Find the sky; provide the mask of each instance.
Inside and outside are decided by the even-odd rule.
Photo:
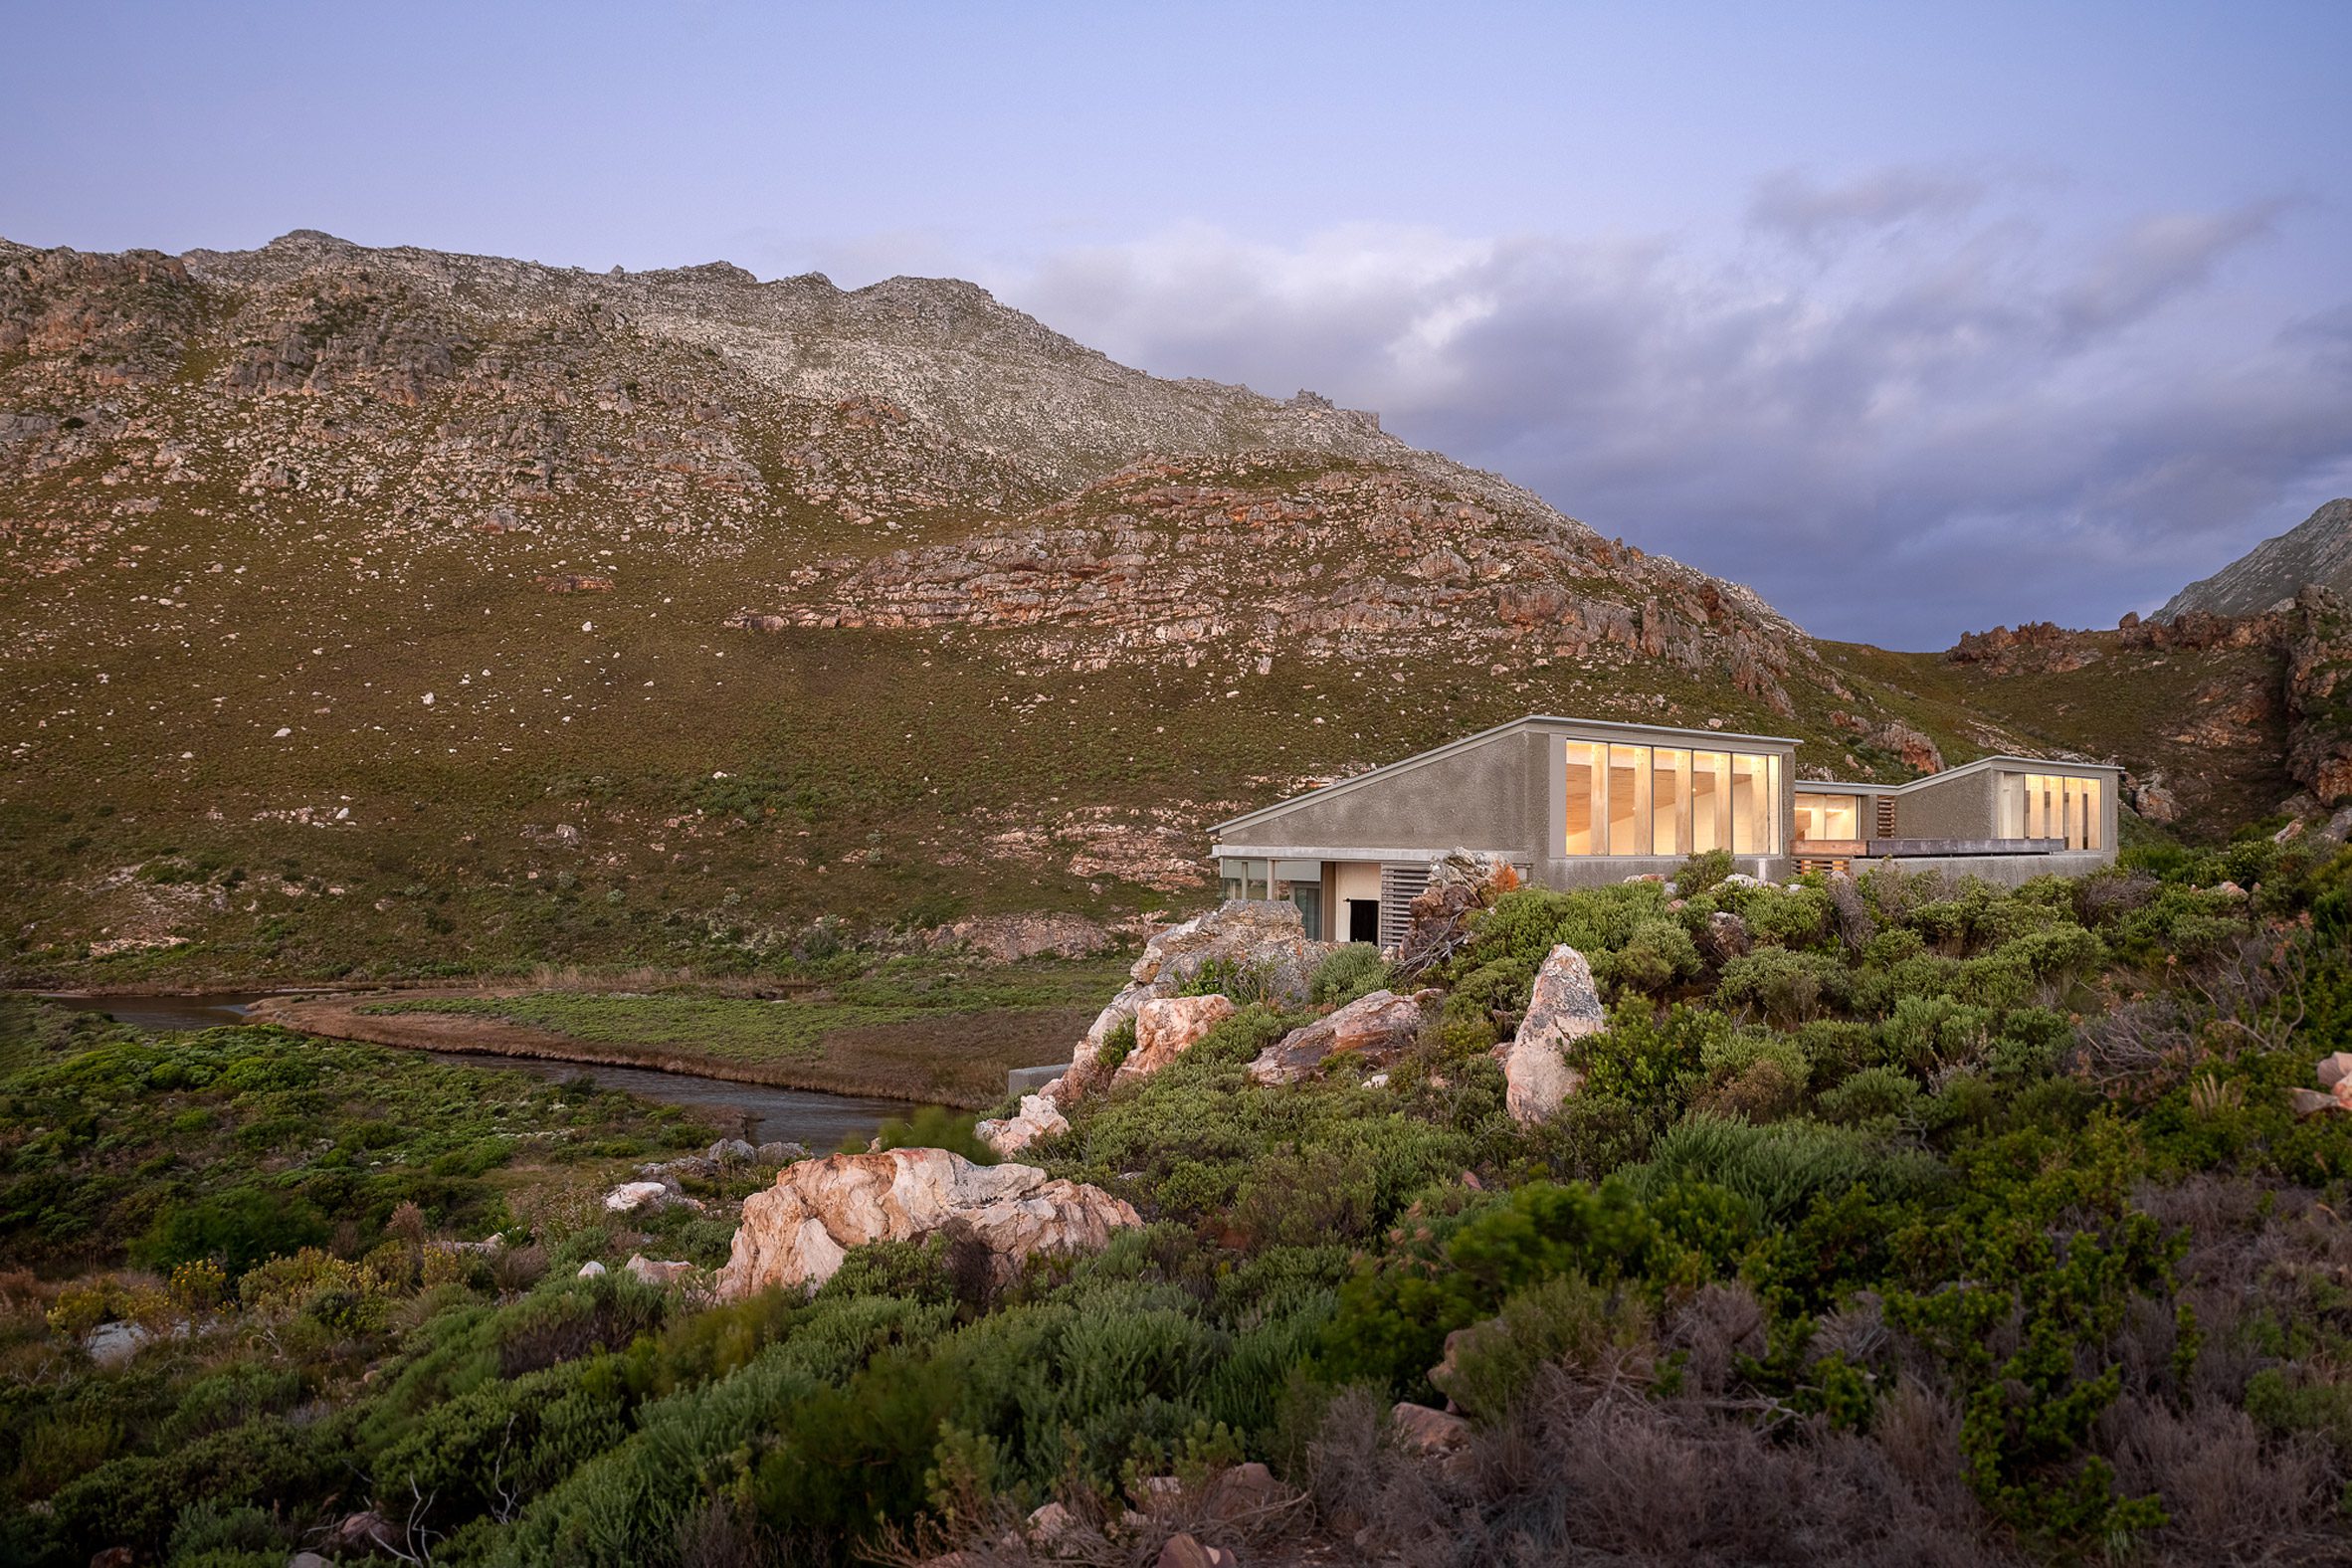
[[[858,4],[63,4],[0,0],[0,236],[88,250],[253,247],[291,229],[606,269],[732,261],[766,278],[820,270],[848,288],[901,273],[969,278],[1063,332],[1158,374],[1206,376],[1377,410],[1388,430],[1518,482],[1599,530],[1750,584],[1816,634],[1920,649],[2002,622],[2111,625],[2352,489],[2352,5],[2287,3],[1424,5]]]

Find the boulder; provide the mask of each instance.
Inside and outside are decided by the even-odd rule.
[[[1042,1504],[1029,1515],[1024,1528],[1030,1542],[1051,1552],[1078,1528],[1078,1521],[1066,1505],[1057,1500]]]
[[[1507,1109],[1521,1123],[1542,1121],[1552,1115],[1567,1096],[1581,1087],[1582,1078],[1566,1061],[1565,1049],[1570,1042],[1605,1030],[1608,1022],[1586,958],[1573,947],[1562,943],[1547,955],[1536,976],[1529,1005],[1511,1042],[1495,1048],[1505,1076]]]
[[[1181,1532],[1167,1539],[1155,1560],[1155,1568],[1238,1568],[1239,1558],[1232,1550],[1203,1543],[1189,1532]]]
[[[1247,1462],[1222,1470],[1208,1483],[1207,1507],[1210,1517],[1226,1523],[1242,1522],[1267,1515],[1288,1504],[1297,1495],[1277,1481],[1267,1466],[1258,1462]]]
[[[980,1120],[975,1127],[975,1134],[1000,1155],[1009,1155],[1025,1148],[1038,1139],[1067,1131],[1070,1124],[1051,1097],[1035,1093],[1022,1096],[1018,1113],[1013,1118]]]
[[[693,1274],[696,1266],[686,1262],[649,1260],[640,1254],[634,1254],[623,1267],[625,1272],[645,1282],[659,1286]]]
[[[2335,1094],[2302,1087],[2290,1089],[2290,1105],[2295,1115],[2299,1118],[2321,1113],[2338,1111],[2346,1108]]]
[[[600,1261],[591,1260],[583,1264],[577,1272],[576,1276],[584,1278],[603,1277],[608,1272],[606,1268]]]
[[[1073,1056],[1070,1071],[1045,1091],[1066,1106],[1090,1078],[1104,1041],[1120,1024],[1135,1017],[1144,1003],[1184,992],[1212,963],[1245,974],[1273,1000],[1294,1006],[1307,1002],[1312,971],[1333,946],[1307,939],[1297,907],[1286,901],[1235,900],[1153,936],[1130,971],[1130,982],[1101,1010]]]
[[[1370,993],[1289,1034],[1264,1052],[1248,1069],[1251,1080],[1263,1084],[1291,1084],[1319,1073],[1329,1057],[1346,1054],[1352,1066],[1385,1066],[1413,1045],[1428,1009],[1442,993],[1429,989],[1404,998],[1384,989]]]
[[[674,1206],[687,1207],[698,1211],[702,1206],[700,1202],[677,1192],[672,1183],[658,1180],[640,1180],[621,1184],[607,1193],[603,1203],[608,1212],[625,1214],[643,1211],[655,1212]]]
[[[110,1370],[126,1365],[141,1347],[153,1340],[153,1333],[139,1324],[122,1321],[110,1321],[98,1326],[85,1339],[84,1348],[96,1366]]]
[[[1010,1277],[1024,1259],[1043,1252],[1100,1249],[1115,1229],[1140,1223],[1132,1207],[1097,1188],[1048,1176],[1043,1170],[1015,1163],[985,1168],[943,1149],[903,1148],[875,1153],[835,1155],[796,1163],[780,1172],[774,1187],[746,1199],[728,1263],[717,1275],[716,1292],[720,1299],[738,1298],[771,1286],[813,1286],[835,1274],[850,1248],[883,1240],[916,1241],[949,1229],[985,1248],[999,1278]]]
[[[2319,1060],[2316,1066],[2316,1078],[2321,1085],[2332,1089],[2340,1082],[2352,1077],[2352,1052],[2337,1052]]]
[[[1398,1403],[1391,1411],[1391,1424],[1400,1446],[1407,1454],[1438,1465],[1443,1473],[1459,1475],[1466,1467],[1472,1430],[1465,1418],[1413,1403]]]
[[[1217,994],[1195,996],[1155,998],[1140,1005],[1136,1014],[1134,1047],[1116,1070],[1113,1082],[1134,1080],[1157,1073],[1240,1009],[1230,998]]]
[[[337,1554],[363,1554],[380,1551],[389,1553],[401,1540],[400,1534],[385,1516],[371,1509],[347,1515],[327,1533],[321,1544],[327,1551]]]
[[[789,1164],[809,1157],[811,1152],[805,1145],[796,1141],[768,1141],[757,1145],[752,1154],[752,1163],[780,1165]]]
[[[1708,916],[1704,932],[1704,942],[1711,956],[1719,962],[1747,955],[1752,948],[1752,937],[1744,920],[1738,913],[1719,909]]]

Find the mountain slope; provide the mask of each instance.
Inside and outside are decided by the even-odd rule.
[[[2154,614],[2156,619],[2170,621],[2191,610],[2226,616],[2254,616],[2282,605],[2308,583],[2318,583],[2342,594],[2352,594],[2352,498],[2339,498],[2323,504],[2309,518],[2286,533],[2269,538],[2216,574],[2185,587]]]
[[[1748,590],[1601,536],[1502,480],[1400,444],[1367,415],[1122,368],[963,284],[903,279],[846,293],[815,277],[762,284],[725,265],[613,276],[299,235],[252,252],[105,256],[0,247],[0,838],[8,841],[6,961],[21,974],[266,975],[506,968],[548,958],[743,966],[851,926],[1052,906],[1118,917],[1207,897],[1203,827],[1238,808],[1535,709],[1793,733],[1814,773],[1907,777],[1913,763],[2073,745],[1906,685],[1909,669],[1818,647]]]

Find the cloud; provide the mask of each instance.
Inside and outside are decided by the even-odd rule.
[[[1898,166],[1871,171],[1837,185],[1821,184],[1799,170],[1782,171],[1760,180],[1746,214],[1750,228],[1811,248],[1839,240],[1858,230],[1889,228],[1915,219],[1956,218],[1976,208],[1987,196],[1984,182],[1952,171]]]
[[[1513,478],[1592,525],[1752,585],[1817,632],[1907,647],[1944,646],[1962,630],[2044,616],[2088,625],[2152,604],[2331,495],[2352,466],[2352,306],[2322,308],[2249,335],[2249,302],[2226,294],[2231,261],[2275,233],[2284,209],[2274,202],[2149,218],[2107,235],[2060,242],[2049,224],[1949,175],[1887,171],[1834,187],[1778,176],[1750,204],[1748,225],[1801,243],[1729,246],[1541,234],[1470,239],[1427,229],[1348,227],[1279,246],[1202,227],[1062,254],[996,283],[999,294],[1073,335],[1156,372],[1242,381],[1278,396],[1303,385],[1374,410],[1402,437]]]

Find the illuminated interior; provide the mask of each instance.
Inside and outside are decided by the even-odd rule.
[[[2103,824],[2103,781],[2062,775],[2004,772],[1998,776],[1997,834],[2004,838],[2062,839],[2067,850],[2100,850]]]
[[[1862,797],[1854,794],[1836,794],[1799,791],[1794,798],[1795,836],[1800,844],[1809,841],[1858,841],[1863,838],[1862,827]]]
[[[1564,854],[1678,857],[1723,847],[1743,856],[1781,853],[1779,805],[1783,762],[1777,753],[1711,751],[1570,740],[1565,742]]]

